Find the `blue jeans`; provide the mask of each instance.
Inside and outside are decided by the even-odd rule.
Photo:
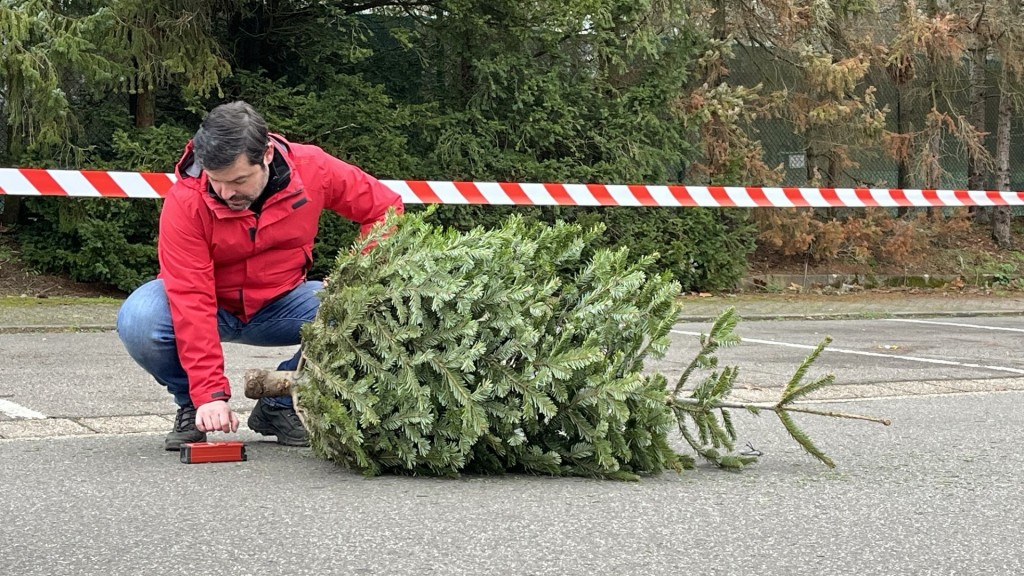
[[[156,279],[143,285],[130,294],[119,310],[117,321],[117,331],[130,356],[173,395],[176,403],[180,406],[191,404],[188,380],[177,353],[173,326],[163,281]],[[314,318],[320,303],[317,293],[322,287],[322,281],[307,281],[261,309],[246,324],[225,309],[218,309],[217,314],[219,335],[222,342],[235,342],[257,346],[283,346],[300,344],[300,327]],[[293,357],[280,363],[277,370],[295,370],[301,353],[297,350]],[[279,406],[292,406],[291,396],[263,399],[269,404]]]

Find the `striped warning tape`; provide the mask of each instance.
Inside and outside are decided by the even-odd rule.
[[[383,180],[384,184],[400,194],[405,203],[450,204],[535,205],[698,207],[932,207],[1024,205],[1024,192],[858,188],[758,187],[731,187],[664,185],[629,185]],[[173,174],[106,171],[0,168],[0,195],[145,198],[162,198],[176,179]]]

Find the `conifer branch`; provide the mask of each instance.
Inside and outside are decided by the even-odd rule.
[[[890,419],[874,417],[865,415],[846,413],[842,412],[821,410],[809,408],[804,408],[789,406],[783,408],[780,407],[778,411],[801,413],[831,417],[867,421],[881,424],[885,426],[889,426],[893,423]]]
[[[700,367],[705,367],[717,365],[717,359],[712,356],[719,348],[734,345],[740,341],[732,332],[739,319],[734,307],[729,307],[718,316],[708,335],[700,335],[701,349],[684,371],[678,380],[672,394],[674,396],[678,395],[694,370]]]
[[[763,411],[780,412],[780,411],[818,415],[823,416],[867,421],[889,426],[893,422],[889,419],[850,413],[823,410],[786,405],[767,403],[752,403],[721,401],[708,407],[712,409],[741,409],[746,410],[756,415]],[[685,409],[684,406],[704,407],[700,401],[690,398],[669,399],[669,404]]]
[[[826,386],[833,384],[835,380],[835,376],[831,373],[815,381],[794,389],[783,395],[779,402],[782,405],[789,405],[798,399]]]
[[[835,463],[817,447],[803,430],[799,428],[786,411],[777,410],[776,414],[791,437],[807,452],[816,458],[830,468],[835,468]]]
[[[831,383],[831,381],[823,382],[829,377],[824,378],[801,389],[799,385],[811,365],[815,362],[822,351],[831,343],[832,339],[830,336],[826,336],[823,340],[800,364],[787,384],[782,394],[781,404],[785,404],[818,388]],[[808,390],[811,386],[813,389]]]
[[[738,371],[737,367],[726,367],[720,372],[713,372],[697,385],[689,397],[680,397],[683,384],[698,367],[717,367],[718,361],[714,354],[719,346],[738,340],[731,330],[735,327],[735,312],[730,308],[721,314],[713,326],[709,336],[701,335],[701,349],[682,375],[674,391],[665,398],[676,417],[679,429],[684,439],[701,456],[724,467],[725,458],[735,456],[719,454],[717,448],[732,450],[737,437],[729,409],[742,409],[756,415],[763,411],[774,411],[789,434],[804,450],[829,467],[835,467],[834,462],[820,450],[791,417],[790,412],[869,421],[889,425],[890,420],[856,414],[794,406],[797,400],[834,383],[834,375],[828,374],[809,383],[801,383],[812,365],[832,340],[828,336],[803,360],[787,383],[777,403],[738,402],[725,400],[732,390]],[[722,415],[721,423],[716,416],[715,409]],[[696,434],[689,429],[691,425],[695,428]]]

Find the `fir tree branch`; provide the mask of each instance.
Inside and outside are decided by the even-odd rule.
[[[712,355],[718,348],[738,343],[739,338],[732,332],[739,319],[734,307],[729,307],[719,315],[707,336],[702,334],[701,339],[702,348],[690,363],[679,378],[671,396],[677,396],[694,370],[698,368],[718,361]]]
[[[852,419],[873,422],[881,424],[889,427],[892,423],[890,419],[874,417],[870,416],[832,411],[820,410],[808,408],[802,408],[790,406],[779,409],[788,412],[802,413],[816,415],[839,418]]]
[[[712,355],[718,347],[738,340],[732,333],[736,319],[732,309],[727,309],[716,321],[709,336],[701,336],[701,350],[683,373],[672,394],[665,398],[676,416],[682,436],[702,456],[727,467],[724,458],[714,449],[723,446],[731,450],[736,436],[728,409],[744,409],[756,415],[765,410],[774,412],[793,439],[810,454],[831,468],[835,463],[819,449],[791,418],[790,413],[802,413],[875,422],[890,426],[891,420],[862,415],[793,406],[794,401],[835,382],[835,375],[829,374],[805,385],[801,383],[811,366],[832,340],[828,336],[802,361],[785,387],[777,403],[750,403],[726,401],[725,397],[731,392],[737,371],[736,367],[726,367],[721,373],[713,372],[696,387],[690,397],[680,397],[679,393],[685,381],[697,367],[716,366],[718,360]],[[695,439],[686,422],[687,418],[692,419],[699,437]],[[712,411],[721,410],[723,422],[719,422]]]
[[[720,401],[709,402],[708,398],[691,397],[687,398],[668,397],[667,401],[676,416],[679,429],[683,437],[697,453],[723,467],[739,467],[749,462],[743,461],[738,465],[731,455],[722,455],[714,448],[723,447],[731,452],[736,436],[728,409],[743,409],[755,414],[765,410],[774,412],[778,417],[792,438],[811,455],[831,468],[835,467],[834,462],[817,447],[806,433],[802,431],[791,418],[789,413],[802,413],[825,416],[869,421],[883,424],[887,426],[891,424],[890,420],[861,415],[792,406],[781,401],[775,404]],[[686,422],[687,418],[692,420],[699,434],[699,439],[694,437]],[[713,410],[720,410],[724,423],[724,428],[714,415]]]
[[[808,370],[824,349],[832,342],[831,336],[827,336],[801,363],[796,370],[785,388],[782,395],[782,403],[787,403],[790,399],[795,397],[793,393],[797,390],[800,383]],[[797,395],[803,395],[798,393]]]
[[[721,408],[720,411],[725,429],[731,439],[735,440],[737,438],[737,434],[733,423],[731,413],[726,408]]]
[[[892,420],[863,415],[798,407],[794,406],[768,403],[755,403],[721,401],[708,406],[709,410],[722,408],[731,409],[743,409],[755,413],[763,411],[779,412],[784,411],[867,421],[883,424],[889,426]],[[669,400],[670,404],[679,404],[693,406],[701,406],[701,402],[691,398],[675,398]],[[686,409],[682,405],[679,409]]]
[[[710,446],[694,437],[686,422],[686,416],[690,416],[700,429],[701,421],[693,414],[680,407],[676,407],[683,412],[677,412],[677,423],[680,433],[694,451],[704,459],[714,463],[720,467],[728,469],[738,469],[757,460],[757,456],[740,454],[721,454],[717,449],[721,445],[714,445]],[[733,447],[730,442],[723,446],[728,450],[732,451]]]
[[[781,405],[789,405],[799,398],[807,395],[817,390],[834,383],[836,377],[832,374],[829,374],[819,379],[793,390],[783,396],[778,403]]]
[[[810,454],[830,468],[835,468],[834,462],[819,449],[803,431],[796,424],[786,411],[776,411],[776,414],[791,437]]]

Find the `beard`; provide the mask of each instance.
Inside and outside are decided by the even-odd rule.
[[[237,192],[230,200],[224,200],[224,203],[233,211],[242,211],[250,208],[263,192],[269,180],[269,166],[263,164],[258,184],[255,191],[250,193]]]
[[[225,201],[228,207],[233,211],[242,211],[248,209],[254,202],[255,198],[240,198],[236,196],[229,201]]]

